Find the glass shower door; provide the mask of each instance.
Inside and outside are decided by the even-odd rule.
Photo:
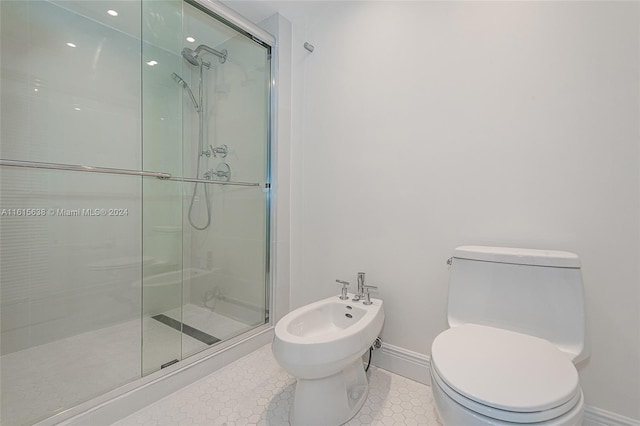
[[[202,92],[201,106],[202,116],[201,128],[188,95],[184,96],[184,169],[189,176],[204,179],[207,183],[186,183],[184,204],[185,286],[183,294],[183,317],[185,323],[205,334],[183,335],[183,357],[198,352],[219,341],[227,340],[267,321],[268,193],[263,186],[268,180],[268,138],[270,79],[270,48],[257,42],[246,34],[224,23],[194,3],[185,3],[183,25],[183,52],[187,54],[183,63],[183,71],[194,93]],[[196,53],[200,63],[195,65],[189,61],[189,52]],[[227,182],[239,185],[223,185]]]
[[[1,97],[0,176],[0,425],[32,424],[140,377],[140,290],[136,285],[141,275],[141,177],[128,175],[39,168],[44,163],[65,167],[73,165],[140,170],[140,4],[135,2],[105,1],[0,1],[0,93]],[[7,166],[4,161],[19,163],[24,167]]]
[[[150,373],[268,322],[268,189],[270,72],[270,48],[222,21],[195,3],[170,1],[162,2],[144,0],[143,6],[143,57],[146,64],[143,68],[143,160],[146,169],[169,171],[177,180],[145,180],[143,191],[143,254],[156,260],[143,270],[143,374]]]
[[[267,322],[268,199],[268,134],[270,69],[269,48],[204,11],[180,0],[6,1],[0,1],[0,424],[33,424],[121,386]]]

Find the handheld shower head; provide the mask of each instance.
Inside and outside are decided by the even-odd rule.
[[[174,72],[173,74],[172,72],[172,77],[177,84],[183,88],[184,88],[188,87],[187,83],[179,76]]]
[[[171,76],[178,85],[187,91],[193,103],[196,110],[198,112],[200,108],[191,90],[186,82],[179,76],[174,72]]]

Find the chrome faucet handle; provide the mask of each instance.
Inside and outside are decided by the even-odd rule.
[[[213,157],[217,157],[218,155],[222,158],[224,158],[228,155],[229,151],[228,145],[224,144],[223,145],[216,147],[212,147],[214,146],[210,144],[208,149],[206,151],[202,151],[201,155],[203,155],[209,158],[213,155]]]
[[[342,285],[343,286],[341,290],[341,296],[338,297],[342,300],[346,300],[348,299],[347,292],[347,286],[351,285],[349,284],[351,283],[342,280],[336,279],[336,282]]]
[[[214,147],[210,145],[212,153],[215,158],[218,154],[221,158],[225,158],[227,155],[229,151],[228,146],[225,144],[222,145],[214,148]]]
[[[377,286],[365,285],[363,285],[364,295],[364,299],[363,305],[369,305],[373,304],[373,303],[370,298],[370,290],[377,290],[378,288]]]

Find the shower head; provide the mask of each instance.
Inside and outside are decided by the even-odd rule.
[[[171,76],[178,85],[187,91],[193,103],[196,110],[197,111],[199,111],[199,106],[191,90],[186,82],[179,76],[174,72]]]
[[[188,47],[183,48],[182,55],[191,65],[198,66],[201,64],[199,57],[203,51],[210,53],[218,57],[220,62],[222,63],[226,62],[227,57],[228,53],[226,49],[219,51],[208,46],[201,44],[194,50]]]
[[[182,51],[182,55],[191,65],[195,66],[199,66],[200,64],[199,60],[198,59],[198,53],[197,53],[193,50],[187,47],[185,47]]]

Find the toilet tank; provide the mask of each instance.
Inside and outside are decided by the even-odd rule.
[[[555,345],[575,363],[586,358],[584,296],[579,257],[571,252],[477,246],[463,246],[455,249],[452,257],[448,304],[448,322],[451,327],[472,323],[510,330],[546,339]]]

